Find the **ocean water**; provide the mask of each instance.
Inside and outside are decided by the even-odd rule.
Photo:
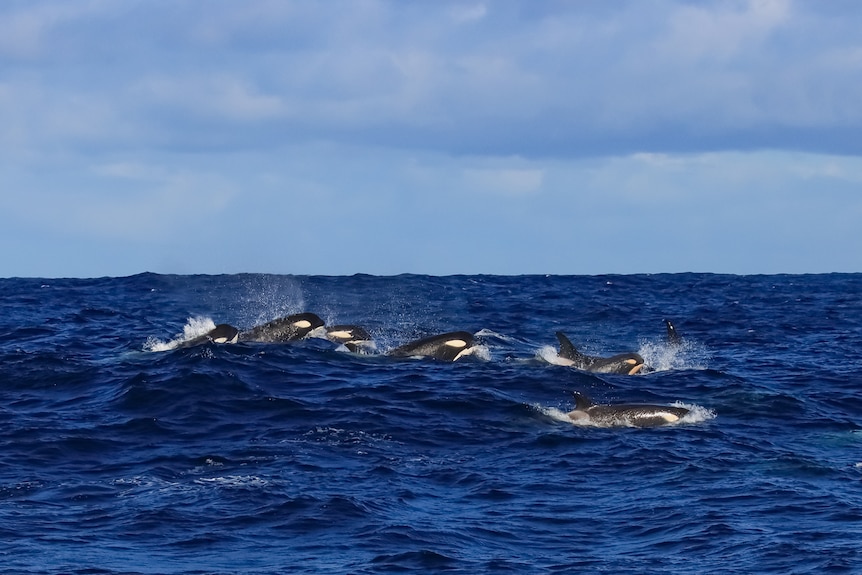
[[[125,278],[0,280],[0,573],[152,574],[389,573],[861,573],[862,558],[862,274],[747,276],[699,274],[596,276],[173,276],[145,274]],[[374,335],[380,354],[355,355],[317,338],[289,344],[175,345],[221,321],[245,328],[301,310],[315,312],[328,322],[360,324]],[[679,423],[656,428],[578,426],[567,417],[576,390],[602,403],[646,403],[687,406],[692,412]],[[420,336],[455,330],[477,333],[483,352],[454,363],[385,357],[386,350]],[[636,376],[594,374],[555,364],[556,331],[562,331],[584,351],[600,356],[638,350],[653,370]],[[663,319],[672,319],[685,342],[680,347],[665,342]]]

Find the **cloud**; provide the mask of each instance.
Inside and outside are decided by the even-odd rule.
[[[455,22],[460,24],[471,23],[481,20],[487,16],[488,12],[488,8],[487,4],[483,2],[472,4],[458,4],[450,7],[449,12]]]
[[[862,10],[835,12],[810,4],[778,0],[691,3],[666,0],[654,3],[622,2],[611,8],[593,2],[541,5],[515,2],[414,4],[378,1],[315,3],[256,1],[246,3],[212,2],[202,14],[199,4],[183,2],[113,3],[8,3],[2,8],[0,52],[5,54],[2,119],[27,146],[84,142],[105,147],[167,143],[191,151],[208,149],[212,144],[240,149],[326,140],[477,155],[577,157],[635,153],[774,148],[857,154],[862,146],[852,135],[862,124],[860,67]],[[7,148],[22,143],[5,137]]]
[[[681,5],[671,12],[667,22],[667,34],[658,41],[657,48],[666,60],[679,60],[692,63],[715,62],[725,62],[749,54],[753,48],[761,47],[787,23],[790,17],[791,5],[789,0],[756,0],[748,2],[729,2],[714,4]]]
[[[858,231],[862,112],[862,9],[852,2],[820,3],[783,0],[500,2],[349,0],[318,2],[268,0],[195,2],[184,0],[81,1],[38,0],[0,2],[0,218],[1,240],[44,247],[43,255],[21,256],[22,266],[48,265],[58,244],[74,255],[112,247],[121,259],[126,250],[142,258],[130,273],[159,260],[147,259],[158,245],[176,270],[368,273],[584,273],[654,271],[796,271],[794,254],[810,253],[807,270],[860,268]],[[169,246],[186,245],[217,243],[220,248],[187,255]]]
[[[84,0],[73,5],[62,2],[33,2],[29,3],[9,2],[0,11],[4,15],[0,20],[0,57],[18,60],[33,60],[46,56],[51,44],[50,39],[60,27],[79,25],[89,17],[100,12],[104,7],[103,3]],[[15,9],[19,6],[24,6],[24,9]]]
[[[84,170],[73,164],[58,172],[3,171],[0,184],[8,193],[0,197],[0,228],[26,258],[6,265],[24,275],[120,275],[145,270],[193,273],[271,272],[276,273],[612,273],[679,271],[762,273],[858,270],[862,263],[858,222],[862,214],[862,161],[857,157],[782,152],[677,154],[639,154],[601,158],[486,158],[320,143],[252,154],[170,155],[158,162],[120,160],[95,164]],[[92,258],[97,254],[115,253],[113,261]]]
[[[34,233],[58,233],[77,239],[93,238],[106,242],[119,240],[158,244],[169,238],[180,239],[187,234],[201,239],[219,235],[210,228],[214,218],[228,207],[236,191],[228,177],[181,169],[175,169],[131,163],[96,165],[88,170],[35,175],[27,174],[14,174],[2,182],[9,192],[2,203],[5,218],[27,227]]]
[[[510,195],[525,195],[537,193],[541,188],[544,176],[543,169],[527,169],[507,168],[499,169],[479,168],[469,168],[464,171],[465,185],[471,190],[484,193]]]
[[[250,122],[277,119],[285,116],[286,110],[282,99],[278,95],[265,94],[242,78],[225,74],[218,74],[209,76],[198,75],[181,77],[156,76],[143,79],[133,89],[153,105],[162,108],[175,108],[185,113],[207,116],[224,121],[245,121]]]

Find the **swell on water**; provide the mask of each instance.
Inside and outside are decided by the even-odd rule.
[[[857,357],[862,346],[862,274],[731,276],[708,274],[605,276],[279,276],[275,275],[173,276],[143,274],[126,278],[0,280],[0,535],[0,574],[217,574],[449,572],[470,573],[666,572],[671,573],[854,573],[860,571],[862,524],[862,378]],[[319,338],[288,344],[183,345],[223,322],[244,329],[303,310],[316,313],[328,323],[364,326],[379,344],[377,354],[354,354]],[[659,428],[605,427],[570,420],[576,391],[601,404],[645,404],[688,408],[689,415]],[[413,339],[460,329],[476,335],[485,352],[452,363],[387,357],[385,352]],[[604,356],[636,350],[651,368],[634,376],[589,373],[558,364],[555,332],[562,331],[585,353]],[[684,342],[671,347],[663,337],[663,318],[672,318]]]

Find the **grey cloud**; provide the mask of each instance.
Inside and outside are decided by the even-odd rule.
[[[556,157],[623,154],[639,151],[690,151],[768,148],[860,154],[862,142],[853,136],[862,123],[862,43],[856,31],[862,26],[862,8],[773,0],[694,2],[502,2],[257,2],[28,2],[3,4],[0,31],[2,121],[17,126],[14,137],[35,148],[60,139],[72,147],[83,144],[109,149],[157,146],[186,150],[265,148],[322,140],[468,154]],[[21,148],[6,135],[4,146]]]

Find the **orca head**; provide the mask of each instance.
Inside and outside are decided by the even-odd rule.
[[[472,334],[462,331],[443,334],[429,338],[429,344],[426,348],[424,355],[438,360],[454,362],[461,358],[472,354],[475,350],[475,342]]]
[[[177,344],[176,348],[186,348],[209,343],[224,344],[229,344],[236,343],[239,338],[239,333],[236,328],[228,324],[218,324],[211,330],[203,334]]]
[[[365,329],[360,326],[354,325],[335,325],[326,327],[326,338],[330,341],[343,345],[352,352],[356,353],[374,349],[376,347],[372,337]]]
[[[307,312],[288,316],[284,320],[294,329],[294,335],[293,339],[300,339],[306,336],[314,329],[325,326],[323,320],[315,314]]]
[[[431,336],[407,343],[391,351],[389,355],[396,357],[427,357],[439,360],[453,362],[465,356],[470,355],[476,350],[475,341],[473,335],[465,331],[457,331]]]
[[[444,342],[441,349],[442,353],[435,355],[436,358],[454,362],[463,357],[471,355],[475,352],[476,348],[474,339],[472,335],[466,332],[456,332]],[[452,351],[456,353],[452,357]]]
[[[630,375],[634,375],[640,372],[644,368],[645,362],[644,358],[640,355],[633,352],[620,354],[606,358],[595,358],[588,368],[590,372],[600,373]]]
[[[215,328],[205,335],[213,342],[219,344],[233,344],[238,341],[239,331],[237,328],[228,324],[218,324]]]

